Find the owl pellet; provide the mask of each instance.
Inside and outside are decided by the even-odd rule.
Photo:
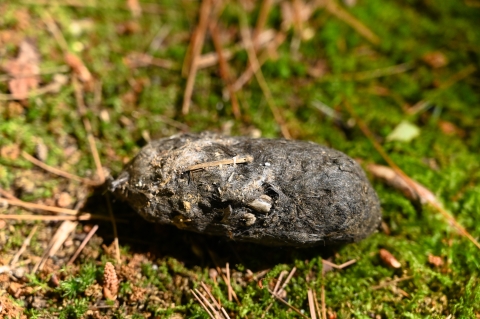
[[[178,228],[199,233],[223,236],[232,240],[252,242],[272,246],[308,246],[334,244],[361,240],[376,230],[381,220],[381,212],[378,198],[360,166],[353,160],[339,151],[310,142],[268,139],[255,139],[244,137],[227,137],[210,133],[178,135],[153,141],[143,148],[111,184],[112,191],[149,221],[174,225]]]

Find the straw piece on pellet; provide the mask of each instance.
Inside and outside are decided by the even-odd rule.
[[[381,215],[379,200],[360,166],[353,160],[341,152],[310,142],[239,137],[227,137],[210,133],[184,134],[154,141],[144,147],[111,184],[111,190],[121,199],[127,202],[147,220],[164,224],[172,224],[181,229],[230,238],[236,241],[245,241],[274,246],[309,246],[358,241],[375,231],[380,223]]]

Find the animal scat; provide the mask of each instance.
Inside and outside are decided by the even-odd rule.
[[[227,137],[208,132],[199,134],[184,134],[153,141],[143,148],[111,184],[111,190],[121,199],[127,202],[148,221],[174,225],[182,229],[207,234],[218,235],[238,241],[248,241],[266,245],[289,246],[309,246],[359,241],[376,230],[381,220],[381,212],[378,198],[360,166],[353,160],[339,151],[310,142],[267,139],[253,139],[245,137]]]

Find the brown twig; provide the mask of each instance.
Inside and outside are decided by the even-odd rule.
[[[8,199],[15,200],[20,200],[8,192],[4,190],[1,187],[0,189],[0,195]]]
[[[86,245],[93,236],[98,229],[99,225],[95,225],[90,231],[84,239],[74,254],[71,258],[67,263],[67,265],[71,265],[74,262],[81,252]]]
[[[249,29],[248,28],[247,20],[243,12],[240,17],[241,27],[241,33],[244,44],[248,55],[249,61],[255,71],[254,73],[256,77],[258,83],[262,90],[270,109],[274,116],[275,120],[280,127],[283,137],[287,139],[291,139],[291,135],[289,132],[282,114],[275,104],[273,97],[270,90],[264,77],[255,51],[253,45]]]
[[[195,291],[198,295],[208,307],[212,312],[214,314],[215,318],[218,318],[218,314],[216,310],[215,310],[213,306],[206,297],[202,294],[200,292],[198,289],[195,289]]]
[[[264,30],[269,13],[272,6],[272,0],[263,0],[260,9],[258,18],[256,24],[253,36],[253,41],[255,48],[258,48],[258,41],[260,33]]]
[[[220,71],[220,75],[222,79],[227,87],[232,105],[232,110],[234,115],[236,119],[240,119],[241,114],[239,105],[236,93],[233,89],[232,84],[228,63],[227,62],[223,55],[223,49],[216,22],[211,22],[209,25],[210,32],[218,57],[219,67]]]
[[[313,297],[315,305],[315,310],[316,308],[317,314],[319,319],[325,319],[327,318],[323,318],[322,313],[318,304],[318,300],[316,299],[318,299],[316,293],[316,291],[313,291]]]
[[[308,289],[307,295],[309,307],[311,319],[317,319],[315,306],[313,292],[311,289]]]
[[[82,118],[90,148],[95,164],[98,178],[98,182],[101,186],[105,181],[105,174],[103,169],[98,151],[93,133],[92,127],[90,122],[86,115],[87,111],[84,102],[83,91],[81,86],[78,81],[76,76],[73,76],[72,83],[74,90],[78,113]]]
[[[453,216],[444,209],[434,194],[414,181],[402,170],[396,164],[388,155],[379,143],[375,139],[373,134],[362,120],[355,113],[349,102],[345,103],[347,109],[351,115],[355,119],[363,133],[370,141],[382,157],[397,174],[413,189],[419,194],[419,197],[423,198],[426,203],[428,203],[444,216],[460,233],[463,236],[470,240],[476,247],[480,249],[480,243],[464,228],[456,220]]]
[[[182,109],[182,114],[187,115],[189,111],[194,84],[198,67],[197,62],[202,50],[207,29],[208,23],[208,19],[211,12],[211,8],[212,0],[203,0],[200,9],[200,16],[198,25],[192,38],[193,43],[191,47],[192,47],[192,51],[191,60],[189,64],[188,75],[184,95]]]
[[[226,266],[226,270],[227,284],[228,300],[231,301],[232,301],[232,290],[233,290],[231,286],[231,282],[230,273],[229,263],[227,261]]]
[[[286,287],[289,282],[293,276],[296,271],[296,267],[293,267],[286,279],[282,286],[281,287],[277,292],[277,295],[281,295],[281,294]]]
[[[84,8],[109,9],[130,11],[129,5],[120,5],[114,4],[110,1],[106,2],[73,0],[63,0],[59,1],[45,0],[20,0],[19,3],[33,5],[56,6],[64,6]],[[164,13],[165,10],[160,6],[154,3],[144,3],[140,5],[142,12],[158,15],[160,13]]]
[[[322,315],[322,319],[327,319],[326,307],[325,294],[325,287],[322,281],[321,290],[321,299]],[[324,276],[323,272],[322,274],[322,278]]]
[[[0,200],[2,200],[9,204],[9,205],[18,206],[28,209],[37,209],[45,211],[48,211],[61,214],[73,215],[77,215],[79,213],[78,210],[75,210],[57,207],[40,204],[25,202],[15,198],[16,199],[10,199],[4,198]]]
[[[41,259],[36,263],[31,272],[33,275],[38,270],[42,270],[49,257],[55,256],[54,255],[65,241],[75,229],[79,222],[75,221],[64,220],[58,228],[53,236],[50,241],[47,248],[44,253]]]
[[[327,0],[326,4],[326,8],[328,12],[346,23],[354,29],[361,35],[373,44],[377,46],[380,42],[380,38],[375,34],[359,20],[353,16],[347,11],[337,4],[335,0]]]
[[[438,88],[434,90],[432,97],[439,94],[453,85],[458,82],[467,77],[476,71],[477,69],[475,65],[471,64],[466,67],[453,75],[445,82],[441,84]],[[429,105],[431,103],[425,99],[418,102],[406,111],[410,114],[415,114],[419,112]]]
[[[344,263],[340,265],[335,264],[327,260],[322,259],[322,262],[336,269],[342,269],[353,264],[358,261],[355,259],[353,259]]]
[[[261,67],[270,57],[270,52],[275,50],[284,42],[286,38],[285,34],[278,32],[275,36],[272,42],[266,50],[262,52],[258,58],[258,64],[253,65],[250,63],[247,68],[237,79],[233,84],[232,87],[235,92],[241,90],[244,85],[254,76],[257,71],[256,67],[257,68]]]
[[[106,197],[105,197],[109,213],[109,214],[113,229],[114,240],[115,250],[115,254],[118,265],[119,264],[121,263],[120,250],[119,243],[118,234],[115,217],[112,210],[110,198],[109,194],[107,192]]]
[[[276,299],[280,301],[286,305],[291,309],[304,318],[309,319],[308,317],[301,313],[301,311],[297,308],[293,306],[281,298],[277,295],[275,295],[269,288],[268,290],[272,296]]]
[[[22,157],[33,164],[53,174],[69,179],[81,182],[90,185],[95,186],[99,186],[98,182],[93,181],[89,179],[80,177],[50,166],[40,161],[24,151],[22,151]]]
[[[34,225],[28,236],[24,241],[21,247],[17,253],[14,256],[10,262],[10,265],[13,266],[17,263],[19,259],[30,243],[32,238],[36,231],[38,227],[37,225]]]
[[[31,220],[52,221],[58,221],[69,220],[76,221],[95,220],[99,220],[110,221],[110,217],[99,215],[87,213],[83,213],[80,215],[75,216],[55,215],[30,215],[24,214],[26,215],[10,214],[0,214],[0,219],[17,220]],[[117,222],[126,223],[128,220],[121,219],[117,219]]]
[[[200,297],[198,296],[194,290],[190,289],[191,293],[194,295],[195,299],[199,302],[203,309],[207,312],[211,319],[216,319],[205,304],[204,303]],[[200,293],[199,294],[200,296]]]

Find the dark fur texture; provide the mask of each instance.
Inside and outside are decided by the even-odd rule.
[[[378,198],[360,166],[353,160],[341,152],[310,142],[284,140],[254,139],[243,137],[226,137],[210,133],[180,135],[151,142],[130,162],[110,187],[119,198],[127,202],[147,220],[165,224],[174,224],[179,228],[200,233],[224,236],[233,240],[253,242],[266,245],[285,246],[309,246],[359,241],[376,230],[381,220],[381,212]],[[190,170],[190,166],[228,159],[232,163]],[[236,158],[254,157],[251,162],[235,163]]]

